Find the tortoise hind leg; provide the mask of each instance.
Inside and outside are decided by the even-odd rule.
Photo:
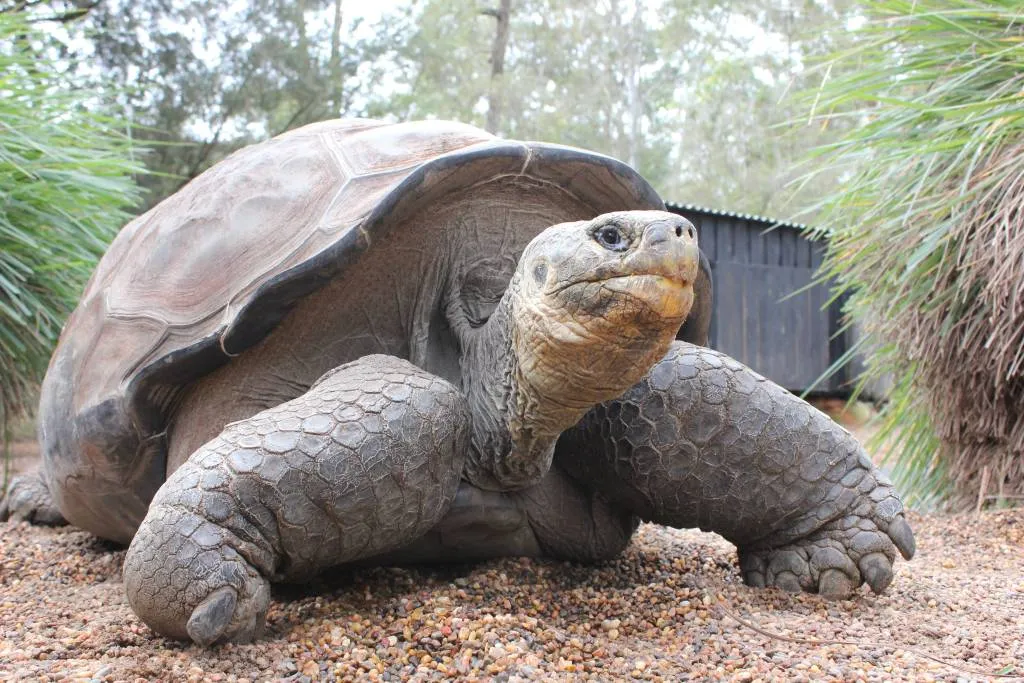
[[[737,545],[745,581],[754,586],[774,585],[789,590],[804,590],[841,598],[865,582],[878,593],[890,583],[897,549],[908,560],[914,553],[914,537],[904,517],[902,503],[884,475],[874,468],[854,438],[825,415],[727,356],[678,341],[644,379],[621,398],[598,406],[560,440],[555,461],[607,497],[648,520],[681,528],[694,527],[717,532]]]
[[[552,468],[538,484],[522,490],[511,492],[483,490],[463,481],[452,505],[441,521],[427,534],[406,546],[369,560],[375,565],[420,563],[471,562],[506,557],[539,557],[586,562],[610,559],[619,554],[629,542],[639,522],[633,514],[611,504],[600,494],[595,494],[557,468]]]
[[[63,525],[67,523],[53,500],[41,471],[37,470],[12,477],[5,495],[0,501],[0,521],[12,520],[52,526]]]
[[[468,443],[469,413],[463,397],[451,385],[399,359],[386,356],[368,356],[326,374],[305,395],[227,426],[221,434],[194,452],[159,490],[125,557],[124,577],[130,605],[156,632],[206,645],[223,640],[248,641],[260,634],[269,600],[269,581],[303,580],[333,566],[376,555],[407,543],[430,530],[446,512],[454,496]]]
[[[596,492],[554,466],[538,485],[511,494],[524,511],[544,556],[556,559],[583,562],[593,562],[609,560],[619,555],[629,543],[641,520],[630,510],[613,502],[601,492]]]

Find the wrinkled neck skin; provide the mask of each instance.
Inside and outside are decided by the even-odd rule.
[[[550,468],[557,439],[562,432],[576,424],[595,405],[621,395],[644,376],[667,351],[677,327],[668,326],[624,328],[612,325],[584,324],[574,318],[555,314],[519,295],[521,273],[517,272],[488,322],[464,337],[462,361],[464,389],[472,410],[471,450],[466,464],[466,478],[477,487],[493,490],[516,490],[538,483]]]

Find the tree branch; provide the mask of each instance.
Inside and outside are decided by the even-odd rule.
[[[89,12],[100,4],[100,0],[94,0],[93,2],[83,3],[77,3],[75,8],[62,13],[49,16],[39,17],[28,19],[29,23],[51,22],[68,23],[86,16]],[[25,2],[24,6],[39,4],[38,2]]]
[[[488,97],[488,109],[485,129],[491,133],[497,133],[501,125],[504,95],[502,82],[505,55],[509,38],[509,30],[511,7],[511,0],[500,0],[499,8],[482,10],[481,13],[496,18],[496,32],[491,53],[490,62],[492,67],[491,80]]]
[[[301,116],[311,109],[316,102],[315,98],[307,101],[298,108],[280,130],[272,134],[271,137],[275,137],[289,130],[296,121],[299,120]]]

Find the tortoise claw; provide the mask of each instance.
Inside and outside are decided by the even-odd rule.
[[[187,623],[186,629],[189,636],[193,641],[202,646],[210,646],[225,635],[233,619],[238,597],[237,591],[230,587],[224,586],[210,593],[193,611]]]
[[[912,531],[906,519],[902,516],[897,516],[889,525],[887,531],[888,535],[900,552],[904,559],[909,560],[913,557],[916,551],[916,542]]]
[[[892,564],[884,554],[875,552],[868,554],[861,558],[858,564],[864,582],[868,584],[874,593],[881,593],[886,589],[893,579]]]
[[[848,598],[853,592],[854,588],[854,584],[846,573],[838,569],[827,569],[819,575],[818,588],[818,593],[827,599],[831,600]]]
[[[802,588],[800,580],[796,574],[790,571],[786,570],[775,575],[774,580],[774,585],[780,589],[790,593],[798,593],[802,592]]]

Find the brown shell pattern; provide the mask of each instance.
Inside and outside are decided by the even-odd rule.
[[[61,345],[72,345],[75,362],[75,413],[120,392],[138,371],[151,362],[227,329],[236,313],[253,299],[262,283],[324,251],[346,232],[357,228],[384,194],[420,165],[443,154],[496,140],[480,129],[452,122],[422,122],[390,125],[368,119],[319,122],[238,152],[189,183],[185,188],[125,226],[102,259],[66,329]]]

